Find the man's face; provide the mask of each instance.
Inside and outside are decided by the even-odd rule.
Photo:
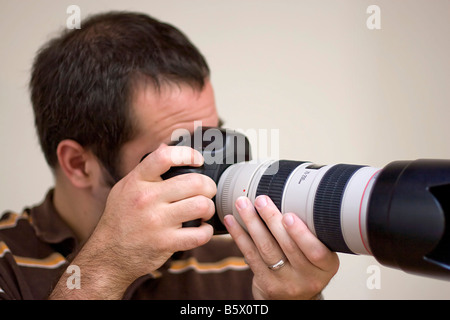
[[[201,91],[193,88],[186,84],[163,84],[159,90],[155,89],[152,84],[142,85],[135,89],[133,104],[134,112],[138,133],[134,139],[124,144],[120,152],[120,160],[119,172],[122,177],[128,174],[139,162],[146,153],[154,151],[162,143],[170,143],[172,132],[177,129],[186,129],[193,133],[194,129],[194,121],[201,121],[202,126],[218,126],[218,116],[216,108],[213,89],[211,84],[208,80]]]

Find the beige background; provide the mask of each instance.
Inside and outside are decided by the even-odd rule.
[[[56,0],[24,1],[0,0],[0,145],[2,152],[0,171],[0,209],[20,210],[25,206],[39,202],[52,184],[52,177],[43,159],[35,135],[27,88],[30,67],[36,50],[66,25],[67,7],[73,3],[80,6],[83,17],[91,13],[113,9],[143,11],[182,29],[203,52],[210,64],[219,110],[229,128],[280,129],[280,157],[289,159],[310,160],[325,164],[337,162],[383,166],[393,160],[423,158],[450,158],[449,135],[450,101],[450,0],[424,0],[395,1],[370,0],[335,1],[265,0],[170,0],[158,1],[142,0],[66,1]],[[393,269],[381,267],[381,288],[371,290],[366,286],[368,266],[379,264],[371,257],[341,255],[341,269],[324,292],[327,299],[450,299],[450,283],[409,275]],[[370,30],[366,27],[367,7],[375,3],[381,7],[381,30]]]

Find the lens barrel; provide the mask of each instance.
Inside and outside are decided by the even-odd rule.
[[[241,221],[233,202],[240,196],[248,196],[253,202],[258,195],[268,195],[281,212],[294,212],[306,223],[311,231],[331,250],[339,252],[370,254],[365,223],[367,208],[368,188],[372,186],[375,174],[380,169],[356,165],[341,164],[322,166],[309,162],[281,160],[257,163],[241,163],[232,166],[224,172],[218,184],[217,203],[218,214],[222,217],[231,213]]]
[[[243,227],[245,227],[234,204],[238,196],[246,196],[253,202],[258,195],[268,195],[282,213],[292,212],[298,215],[308,227],[330,250],[343,253],[372,255],[382,264],[401,269],[405,271],[450,280],[450,228],[449,224],[450,194],[450,160],[423,160],[394,162],[382,169],[365,166],[346,164],[340,164],[321,166],[310,162],[283,160],[277,161],[270,160],[261,162],[245,162],[232,165],[223,173],[219,181],[216,202],[217,211],[221,221],[226,214],[233,214]]]

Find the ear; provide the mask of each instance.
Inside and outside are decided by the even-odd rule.
[[[74,186],[78,188],[87,188],[91,187],[95,184],[99,171],[94,168],[99,168],[98,160],[92,153],[92,152],[86,149],[74,140],[67,139],[59,142],[57,149],[57,156],[59,165],[61,170],[67,178],[72,184]]]

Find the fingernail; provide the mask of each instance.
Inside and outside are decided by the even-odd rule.
[[[244,197],[239,197],[236,201],[236,205],[239,210],[245,209],[246,208],[248,204],[247,203],[247,199]]]
[[[258,196],[255,201],[255,206],[258,208],[263,208],[267,205],[267,201],[266,196]]]
[[[283,223],[288,227],[293,225],[294,223],[294,216],[293,218],[292,214],[285,214],[283,217]]]
[[[234,225],[234,221],[231,215],[227,215],[224,217],[224,221],[226,225],[226,226],[231,227]]]

